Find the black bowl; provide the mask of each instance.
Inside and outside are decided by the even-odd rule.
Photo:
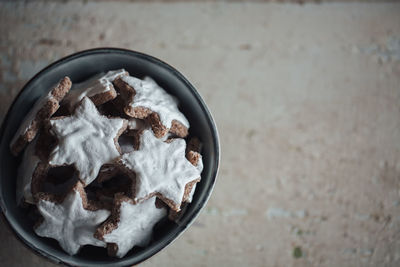
[[[155,254],[172,242],[192,223],[209,198],[216,180],[220,156],[218,134],[214,121],[206,105],[194,87],[175,69],[169,65],[151,56],[129,50],[112,48],[99,48],[76,53],[57,61],[41,71],[27,83],[12,104],[3,122],[0,133],[0,206],[6,223],[11,227],[18,238],[35,252],[55,262],[78,266],[127,266],[139,263]],[[9,149],[9,144],[19,125],[37,98],[44,94],[45,90],[67,74],[73,82],[80,82],[99,72],[116,69],[124,68],[132,75],[138,77],[150,76],[167,91],[179,99],[181,109],[191,124],[190,133],[200,138],[203,143],[203,148],[202,152],[204,165],[201,182],[197,186],[192,202],[187,208],[178,223],[166,220],[158,224],[155,230],[154,237],[150,245],[144,248],[135,247],[124,257],[120,259],[107,256],[105,249],[88,246],[84,247],[77,255],[71,256],[63,251],[55,240],[39,237],[34,233],[33,228],[34,221],[28,218],[25,210],[16,205],[16,174],[20,159],[12,156]]]

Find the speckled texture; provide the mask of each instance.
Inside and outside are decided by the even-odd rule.
[[[115,46],[138,50],[156,56],[176,67],[194,84],[212,111],[219,129],[222,146],[222,162],[216,187],[207,206],[194,223],[178,240],[140,266],[266,266],[321,266],[400,266],[400,90],[400,3],[324,3],[320,4],[220,3],[104,3],[49,3],[41,3],[0,3],[0,120],[4,117],[12,100],[24,83],[47,64],[63,56],[83,49],[102,46]],[[0,251],[0,262],[6,266],[54,266],[31,252],[18,242],[6,228],[0,226],[0,235],[3,245]]]

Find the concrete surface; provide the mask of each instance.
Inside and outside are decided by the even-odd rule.
[[[176,67],[198,88],[214,115],[219,128],[222,145],[222,160],[218,182],[209,203],[192,227],[173,244],[146,262],[142,266],[400,266],[400,3],[333,3],[313,4],[229,3],[112,3],[87,3],[0,3],[0,120],[4,116],[12,100],[24,83],[43,67],[61,57],[82,49],[103,46],[123,47],[140,51],[156,56]],[[0,266],[54,266],[25,249],[4,227],[0,227]]]

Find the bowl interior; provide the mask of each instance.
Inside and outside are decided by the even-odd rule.
[[[51,65],[39,73],[26,85],[9,110],[2,126],[0,138],[0,202],[4,216],[19,238],[27,245],[37,252],[56,262],[63,262],[71,265],[88,266],[108,265],[117,266],[131,265],[144,260],[156,253],[172,241],[189,226],[208,199],[214,185],[218,167],[219,153],[218,134],[211,116],[206,106],[192,85],[180,74],[170,66],[152,57],[136,52],[118,49],[95,49],[81,52],[65,58]],[[9,143],[22,120],[38,97],[44,94],[45,90],[64,76],[69,76],[73,83],[82,81],[97,73],[120,68],[124,68],[132,75],[138,77],[150,76],[167,91],[179,99],[181,111],[185,114],[190,123],[190,134],[199,137],[203,144],[202,152],[204,167],[201,181],[197,186],[193,200],[178,223],[165,220],[157,225],[152,243],[146,248],[136,248],[132,250],[122,259],[107,257],[105,249],[86,246],[76,256],[69,256],[58,245],[57,241],[37,236],[33,231],[34,221],[28,218],[24,209],[17,207],[15,199],[16,175],[21,156],[17,158],[13,157],[9,150]]]

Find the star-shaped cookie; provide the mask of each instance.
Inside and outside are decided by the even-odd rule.
[[[188,134],[189,122],[183,114],[178,110],[178,102],[176,98],[170,95],[153,80],[149,77],[147,77],[143,80],[129,76],[123,76],[113,81],[126,104],[124,111],[126,114],[132,117],[142,119],[148,118],[154,133],[159,138],[165,136],[170,131],[180,137],[184,137]]]
[[[98,228],[95,235],[98,238],[105,241],[105,242],[114,244],[113,246],[109,246],[109,253],[120,258],[124,256],[127,252],[135,246],[145,246],[150,242],[154,225],[167,214],[166,209],[164,208],[157,208],[155,204],[156,197],[153,197],[135,205],[131,199],[121,194],[117,194],[114,201],[117,208],[113,212],[112,217]]]
[[[89,98],[84,97],[80,104],[76,109],[73,115],[65,117],[54,118],[50,120],[51,127],[50,131],[55,135],[58,140],[58,144],[50,154],[49,164],[52,166],[74,165],[78,172],[82,182],[86,185],[90,184],[96,177],[102,165],[110,162],[120,155],[120,149],[118,143],[118,138],[126,128],[127,121],[120,118],[108,118],[100,114],[93,103]]]
[[[47,194],[38,194],[38,200],[37,207],[40,213],[43,217],[43,221],[35,228],[35,232],[40,236],[56,239],[64,250],[71,255],[76,254],[82,245],[91,245],[104,247],[107,245],[102,241],[94,238],[94,234],[97,227],[107,219],[110,214],[109,210],[97,209],[88,205],[82,182],[78,182],[73,188],[71,192],[60,202],[56,201],[54,196]]]
[[[51,117],[60,107],[59,103],[69,91],[71,87],[72,83],[69,77],[64,77],[54,86],[49,88],[46,94],[42,96],[35,102],[33,106],[25,117],[16,133],[13,138],[10,145],[11,151],[15,157],[24,149],[25,145],[32,141],[35,137],[43,125],[45,121]]]
[[[72,88],[65,98],[63,102],[66,104],[69,111],[72,112],[73,110],[85,96],[89,97],[96,106],[100,105],[110,100],[114,99],[117,95],[112,83],[117,77],[128,75],[128,73],[123,68],[118,70],[109,71],[106,73],[102,73],[98,74],[87,80],[81,83],[74,84]]]
[[[129,174],[136,175],[135,200],[137,202],[150,197],[156,195],[174,210],[179,211],[180,207],[185,191],[185,186],[189,183],[200,178],[200,173],[199,169],[188,161],[185,156],[186,142],[182,139],[174,139],[168,143],[156,138],[150,130],[144,130],[140,140],[140,144],[139,149],[126,154],[122,155],[118,161],[122,169]]]

